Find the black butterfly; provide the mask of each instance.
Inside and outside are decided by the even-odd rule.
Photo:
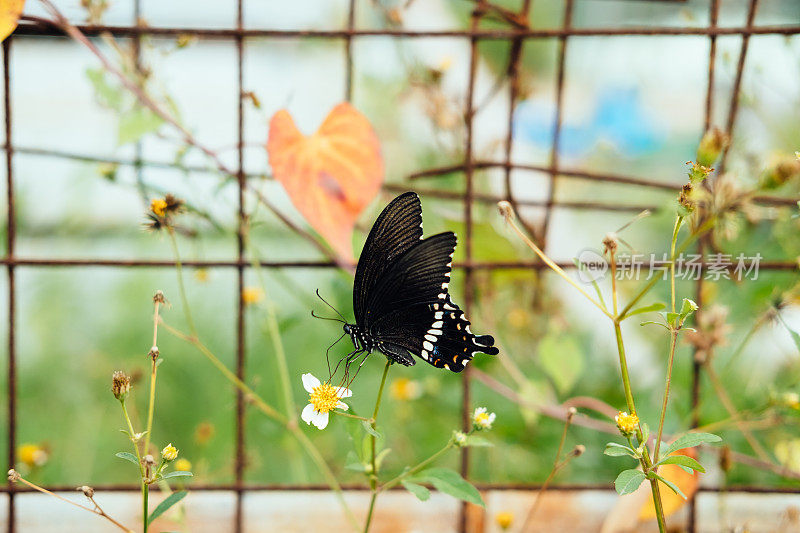
[[[409,367],[417,363],[411,355],[416,355],[435,367],[461,372],[477,352],[495,355],[499,352],[491,335],[476,336],[470,330],[470,323],[448,293],[453,257],[457,239],[454,233],[446,232],[423,239],[421,207],[418,195],[412,191],[397,197],[383,210],[370,231],[356,269],[353,296],[356,324],[344,324],[343,329],[351,338],[356,350],[348,356],[348,363],[363,353],[368,354],[377,349],[391,360]]]

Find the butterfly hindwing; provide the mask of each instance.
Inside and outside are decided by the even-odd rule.
[[[391,314],[373,328],[378,348],[394,360],[407,366],[412,365],[398,348],[404,349],[409,353],[416,355],[437,368],[445,368],[454,372],[461,372],[477,352],[495,355],[499,352],[493,345],[495,340],[490,335],[476,336],[471,331],[469,322],[460,308],[448,297],[435,303],[418,305]],[[393,353],[387,354],[386,348]]]

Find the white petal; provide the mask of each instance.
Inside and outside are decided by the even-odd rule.
[[[309,425],[312,421],[315,413],[314,406],[311,404],[306,405],[301,414],[301,419]]]
[[[304,387],[307,392],[312,393],[315,387],[320,386],[321,382],[315,377],[311,373],[307,373],[302,375],[302,381]]]
[[[312,422],[318,429],[322,430],[327,426],[329,419],[329,413],[325,411],[325,413],[314,411],[314,416],[313,414]]]
[[[343,402],[339,401],[336,406],[336,408],[346,411],[349,409],[348,405]]]
[[[337,395],[341,398],[348,398],[352,396],[353,394],[351,390],[343,387],[337,389]]]

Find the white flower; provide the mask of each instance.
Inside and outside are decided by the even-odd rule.
[[[459,447],[463,447],[467,445],[467,435],[460,431],[456,431],[453,435],[453,441],[455,445]]]
[[[323,383],[311,374],[307,373],[302,375],[302,381],[305,389],[309,394],[309,404],[305,406],[301,414],[301,419],[308,424],[313,424],[319,429],[323,429],[327,426],[329,419],[329,412],[335,409],[347,410],[348,406],[340,400],[344,398],[352,397],[352,391],[343,387],[335,388],[329,383]]]
[[[493,423],[496,417],[496,414],[487,412],[487,408],[483,407],[477,407],[474,412],[472,417],[473,423],[476,430],[486,430],[491,429]]]

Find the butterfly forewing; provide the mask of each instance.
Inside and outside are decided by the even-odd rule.
[[[371,229],[361,254],[355,274],[353,299],[354,303],[354,311],[357,323],[363,323],[367,301],[376,284],[391,267],[395,259],[421,240],[423,233],[420,199],[415,192],[407,192],[395,198],[381,213]]]

